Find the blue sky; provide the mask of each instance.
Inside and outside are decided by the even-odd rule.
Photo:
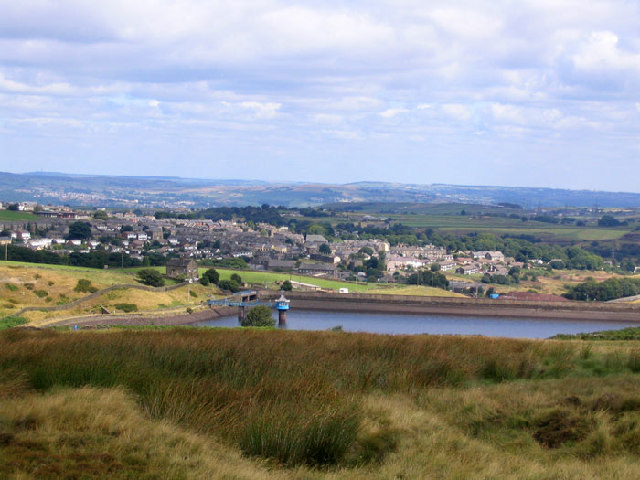
[[[342,183],[365,180],[476,185],[546,186],[640,192],[640,1],[509,0],[437,1],[302,1],[266,0],[223,2],[207,0],[0,0],[0,170],[13,172],[44,171],[125,175],[159,175]]]

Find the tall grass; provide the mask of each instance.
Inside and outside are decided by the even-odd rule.
[[[43,391],[64,387],[124,387],[133,392],[144,410],[153,418],[167,419],[195,431],[213,435],[241,448],[247,454],[271,458],[282,464],[328,465],[354,462],[352,454],[367,448],[362,442],[362,395],[374,392],[412,394],[434,387],[463,385],[472,382],[501,382],[514,379],[555,378],[571,375],[590,375],[577,347],[567,343],[478,338],[421,336],[408,337],[328,332],[301,332],[246,330],[214,330],[177,328],[160,330],[95,332],[72,332],[7,330],[0,334],[0,372],[10,371],[23,376],[30,387]],[[630,356],[603,357],[593,354],[589,357],[590,367],[617,372],[637,368],[637,351]]]

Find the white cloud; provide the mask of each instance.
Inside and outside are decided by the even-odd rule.
[[[466,105],[460,104],[445,104],[441,106],[442,112],[449,117],[459,121],[468,121],[471,117],[471,113],[469,109]]]
[[[141,163],[174,151],[202,162],[206,151],[224,151],[229,158],[253,163],[258,170],[269,162],[253,160],[267,154],[290,159],[297,166],[339,139],[368,141],[339,143],[344,150],[338,156],[357,163],[378,157],[378,168],[385,162],[385,153],[401,151],[409,158],[423,158],[425,149],[437,151],[441,158],[463,158],[470,165],[485,152],[510,150],[519,158],[533,155],[530,144],[555,139],[544,155],[559,162],[573,162],[572,148],[592,146],[589,152],[635,152],[640,131],[638,98],[640,94],[640,9],[639,0],[557,0],[463,0],[447,3],[416,0],[329,1],[325,2],[274,0],[224,2],[217,0],[116,0],[95,3],[84,0],[0,0],[0,118],[4,119],[0,140],[17,155],[33,152],[15,165],[37,164],[39,152],[56,153],[71,164],[88,165],[78,137],[85,133],[82,145],[107,145],[115,158],[142,155]],[[57,141],[55,148],[32,141],[35,137],[65,138],[65,127],[74,132],[74,142]],[[320,171],[312,162],[298,170],[308,176]],[[176,150],[170,140],[177,137],[192,142]],[[125,148],[149,141],[149,150]],[[128,135],[129,144],[116,135]]]
[[[391,108],[379,113],[380,116],[384,118],[391,118],[397,116],[397,115],[409,112],[410,111],[404,108]]]
[[[619,37],[611,31],[599,31],[591,34],[588,39],[581,47],[579,51],[573,57],[574,64],[581,69],[591,70],[628,69],[640,71],[640,53],[625,51],[619,47]]]

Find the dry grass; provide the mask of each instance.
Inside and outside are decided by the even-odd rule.
[[[112,270],[101,270],[56,266],[15,264],[9,263],[0,265],[0,316],[10,315],[27,306],[52,306],[71,302],[84,297],[88,294],[75,292],[74,288],[80,279],[89,279],[94,287],[101,289],[117,284],[136,284],[134,273]],[[195,306],[206,300],[209,295],[220,292],[213,286],[205,287],[199,284],[194,284],[189,287],[185,286],[169,292],[150,292],[134,289],[125,289],[113,291],[68,310],[54,312],[36,311],[23,314],[33,325],[43,325],[62,318],[97,313],[101,305],[112,311],[116,310],[115,305],[121,303],[137,304],[140,313],[175,307]],[[38,296],[37,292],[46,292],[47,296]],[[196,296],[187,294],[187,290],[193,292]]]
[[[45,395],[29,394],[21,398],[0,401],[0,458],[11,459],[10,463],[0,461],[0,477],[22,479],[61,478],[188,478],[201,479],[218,478],[259,479],[279,478],[258,463],[242,458],[238,452],[211,438],[189,433],[169,423],[147,419],[131,396],[120,389],[102,389],[82,388],[59,391]]]
[[[58,332],[5,331],[0,337],[0,477],[39,478],[69,476],[81,470],[85,477],[140,478],[442,479],[557,479],[636,478],[640,467],[640,377],[632,372],[629,360],[638,354],[640,343],[544,341],[429,336],[399,337],[359,334],[246,330],[203,330],[182,328],[158,331]],[[318,452],[331,452],[323,442],[334,442],[336,435],[351,443],[337,464],[317,465]],[[307,451],[311,461],[291,462],[280,454],[319,438],[323,449]],[[355,421],[346,435],[341,429]]]

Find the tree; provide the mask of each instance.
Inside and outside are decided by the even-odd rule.
[[[288,280],[286,280],[282,283],[281,288],[284,291],[291,291],[293,290],[293,286],[291,282]]]
[[[235,273],[233,273],[232,275],[231,273],[230,280],[235,282],[240,285],[243,283],[241,278],[239,274]]]
[[[155,287],[165,286],[165,281],[161,273],[156,270],[150,269],[144,269],[139,271],[138,271],[136,275],[143,284],[148,285]]]
[[[96,219],[102,220],[106,220],[108,219],[108,215],[106,211],[104,210],[98,210],[93,214],[93,218]]]
[[[606,214],[608,215],[603,215],[598,221],[598,226],[603,227],[614,227],[624,225],[628,224],[626,223],[628,222],[623,222],[618,220],[614,217],[611,215]]]
[[[19,207],[17,203],[15,203],[7,206],[7,210],[12,211],[18,211],[19,209]]]
[[[331,249],[329,245],[325,243],[322,243],[319,248],[319,252],[326,255],[330,255],[331,253]]]
[[[86,240],[91,238],[91,224],[88,222],[78,221],[70,224],[69,227],[69,233],[67,238],[71,240]]]
[[[210,283],[218,285],[219,281],[219,272],[213,268],[209,268],[202,276],[202,279],[206,279],[206,283],[203,283],[203,285],[206,285]]]
[[[275,326],[275,320],[272,316],[271,308],[261,305],[252,308],[241,322],[241,326],[252,326],[256,327],[261,326]]]

